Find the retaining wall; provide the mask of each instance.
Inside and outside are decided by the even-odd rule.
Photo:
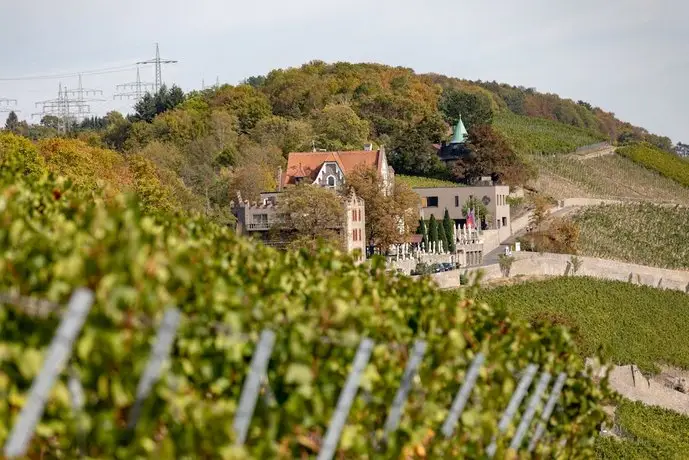
[[[676,290],[686,291],[689,284],[689,270],[672,270],[590,257],[578,256],[582,263],[576,276],[589,276],[597,278],[623,281],[628,282],[631,274],[633,283]],[[519,252],[514,254],[515,260],[511,269],[511,276],[522,275],[530,276],[541,275],[564,275],[571,255],[544,253]],[[465,270],[456,270],[431,275],[440,288],[455,288],[459,286],[459,276]],[[497,279],[503,276],[497,263],[485,266],[469,269],[469,274],[480,270],[484,272],[483,280]]]

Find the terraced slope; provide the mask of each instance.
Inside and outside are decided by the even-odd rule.
[[[585,208],[576,213],[575,220],[579,223],[581,231],[579,245],[579,250],[582,255],[618,260],[627,262],[673,269],[689,269],[689,209],[682,207],[677,208],[653,205],[653,204],[606,205]]]
[[[502,112],[495,116],[493,124],[496,129],[506,137],[514,149],[521,154],[565,154],[573,151],[579,147],[596,143],[605,140],[599,133],[550,120],[539,118],[517,115],[510,112]]]
[[[531,184],[536,189],[557,199],[576,197],[615,199],[635,201],[647,201],[657,203],[675,203],[689,205],[689,189],[668,178],[663,176],[619,155],[610,155],[582,160],[567,156],[552,156],[534,156],[530,157],[539,170],[539,178]]]

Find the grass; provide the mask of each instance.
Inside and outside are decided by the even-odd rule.
[[[642,403],[623,400],[616,410],[616,423],[623,429],[623,438],[619,440],[612,438],[598,438],[595,445],[597,458],[609,460],[686,459],[689,455],[689,418],[671,411],[657,407],[646,406]]]
[[[558,199],[577,197],[614,199],[640,201],[648,201],[656,203],[676,203],[689,205],[689,188],[683,186],[674,181],[619,155],[610,155],[596,158],[581,160],[567,156],[531,157],[539,172],[539,178],[531,185],[540,192]]]
[[[617,150],[619,154],[628,158],[644,167],[657,172],[661,175],[671,179],[686,187],[689,187],[689,161],[686,160],[674,154],[663,151],[647,143],[643,143],[622,147]]]
[[[399,181],[408,185],[413,188],[415,187],[419,188],[424,187],[460,187],[465,186],[462,184],[445,180],[423,177],[417,176],[395,175],[395,180],[399,180]]]
[[[624,205],[606,205],[584,208],[574,218],[580,227],[579,252],[584,255],[673,269],[689,269],[689,209],[681,207],[676,208],[649,204],[628,204]]]
[[[481,290],[479,299],[491,305],[503,305],[517,317],[528,320],[547,318],[570,327],[583,357],[592,356],[600,347],[605,356],[620,365],[634,363],[645,371],[657,372],[657,364],[666,364],[687,369],[689,364],[689,295],[679,291],[663,290],[623,282],[602,280],[585,277],[560,277],[547,280]]]
[[[540,118],[528,117],[514,114],[510,112],[498,113],[494,118],[493,125],[499,132],[505,136],[515,151],[521,154],[558,154],[571,153],[579,147],[596,143],[606,140],[602,135],[585,129],[564,124],[554,121]]]

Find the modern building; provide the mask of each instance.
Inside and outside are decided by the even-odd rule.
[[[493,185],[488,178],[483,178],[482,185],[461,187],[418,187],[413,189],[421,198],[421,204],[420,211],[425,220],[432,215],[437,219],[442,219],[446,208],[452,220],[459,225],[466,225],[466,216],[463,211],[464,205],[472,198],[477,199],[485,206],[488,219],[484,222],[484,229],[499,229],[510,226],[510,209],[507,199],[510,193],[509,186],[503,185]]]

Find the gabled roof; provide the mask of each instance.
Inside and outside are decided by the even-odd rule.
[[[326,152],[293,152],[289,154],[287,167],[283,179],[283,185],[295,184],[297,179],[302,178],[306,178],[311,181],[315,180],[324,163],[329,162],[336,162],[345,175],[353,172],[358,166],[374,167],[379,173],[382,171],[384,151],[377,150],[360,150],[362,151]]]

